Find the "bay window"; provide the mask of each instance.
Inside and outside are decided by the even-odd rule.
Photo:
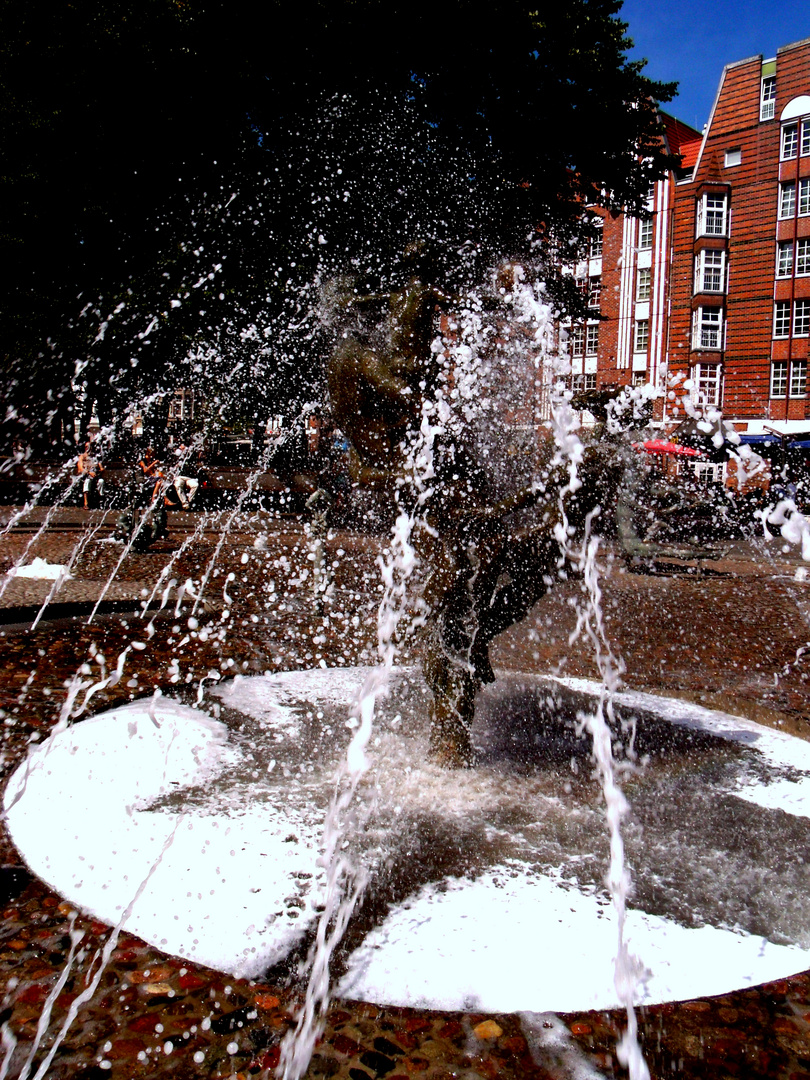
[[[694,292],[720,292],[724,291],[725,252],[717,250],[710,250],[706,249],[698,253],[695,262],[695,279]]]
[[[727,232],[727,199],[725,195],[708,193],[703,195],[698,202],[697,211],[697,236],[725,236]]]
[[[723,334],[723,319],[722,308],[708,308],[700,307],[694,312],[693,331],[693,349],[721,350],[723,346],[722,338]]]

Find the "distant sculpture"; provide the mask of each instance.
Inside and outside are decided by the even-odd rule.
[[[495,637],[527,614],[557,576],[562,558],[560,536],[581,529],[586,517],[620,475],[598,447],[590,451],[579,471],[582,482],[576,491],[568,490],[569,470],[549,464],[542,481],[500,501],[487,501],[482,474],[463,445],[439,441],[434,450],[435,492],[428,506],[427,527],[415,539],[430,570],[423,595],[429,611],[423,633],[422,668],[433,696],[430,739],[432,758],[446,767],[471,767],[476,761],[471,735],[476,693],[494,678],[489,658],[489,645]],[[404,287],[389,294],[385,334],[345,332],[328,363],[327,376],[334,418],[350,440],[361,464],[360,477],[370,483],[390,482],[403,471],[405,437],[418,426],[423,398],[434,393],[438,371],[431,349],[437,310],[450,304],[450,298],[433,283],[435,268],[424,249],[413,247],[405,254],[409,277]],[[380,302],[380,296],[344,300],[345,306]],[[521,525],[516,516],[522,511],[530,512],[528,521]]]

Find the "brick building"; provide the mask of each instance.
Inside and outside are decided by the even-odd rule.
[[[602,243],[574,271],[588,291],[596,318],[571,328],[570,346],[574,383],[601,386],[649,382],[664,389],[677,384],[702,402],[715,405],[742,431],[755,436],[772,425],[785,432],[810,428],[807,387],[810,328],[810,39],[782,47],[774,60],[754,57],[728,65],[723,71],[715,104],[703,135],[662,112],[662,136],[669,150],[682,155],[682,168],[654,185],[650,193],[651,220],[643,222],[629,217],[605,217]],[[677,396],[664,402],[660,419],[669,424],[684,415]]]

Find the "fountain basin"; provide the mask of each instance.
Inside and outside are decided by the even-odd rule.
[[[593,706],[598,684],[505,672],[478,697],[474,736],[482,758],[476,770],[450,773],[427,763],[427,692],[418,671],[398,669],[372,739],[373,760],[347,834],[349,856],[369,867],[370,885],[348,928],[335,968],[344,996],[388,1004],[500,1012],[606,1008],[617,1004],[612,969],[617,930],[602,878],[608,862],[601,790],[591,776],[588,740],[577,733],[577,714]],[[125,915],[127,929],[166,951],[241,976],[260,976],[307,949],[322,898],[323,872],[318,863],[322,824],[339,762],[351,735],[345,719],[367,671],[348,667],[239,679],[216,688],[199,709],[161,696],[95,716],[49,737],[15,773],[5,794],[10,833],[32,870],[67,899],[113,925]],[[649,694],[626,693],[615,698],[628,742],[632,728],[638,761],[623,777],[632,809],[625,835],[635,881],[627,932],[633,950],[651,972],[638,1000],[650,1003],[723,993],[804,970],[810,965],[810,915],[803,910],[809,875],[802,859],[810,831],[810,744],[748,721]]]

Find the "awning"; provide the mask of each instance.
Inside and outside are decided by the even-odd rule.
[[[792,439],[789,434],[782,435],[774,434],[761,434],[757,435],[743,434],[739,434],[740,444],[746,445],[773,446],[789,448],[801,448],[805,449],[810,448],[810,439],[802,438],[796,439]]]
[[[646,451],[651,454],[666,454],[695,457],[700,457],[704,456],[698,450],[672,442],[660,440],[650,440],[640,444],[635,444],[637,449]]]

